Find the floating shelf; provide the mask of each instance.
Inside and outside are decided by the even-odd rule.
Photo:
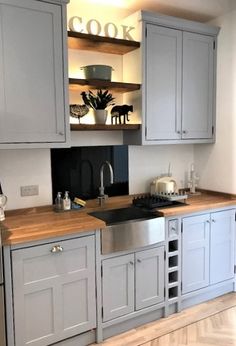
[[[105,131],[110,130],[108,131],[115,130],[139,130],[140,128],[140,124],[120,124],[114,125],[96,124],[70,124],[71,131],[96,131],[100,130]]]
[[[123,93],[138,90],[140,89],[141,85],[139,84],[130,83],[116,82],[101,80],[91,80],[81,79],[69,78],[69,82],[70,86],[69,85],[70,90],[77,90],[82,91],[92,89],[108,89],[114,92]]]
[[[68,31],[68,48],[73,49],[88,50],[106,53],[119,55],[123,55],[136,49],[140,47],[140,42],[113,38],[95,35],[81,33],[70,31]]]

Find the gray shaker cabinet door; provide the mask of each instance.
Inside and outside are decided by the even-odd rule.
[[[209,256],[210,218],[209,214],[202,215],[189,217],[183,219],[183,223],[182,256],[182,292],[183,294],[205,287],[209,285]]]
[[[15,345],[20,346],[27,345],[44,346],[83,332],[96,327],[95,294],[95,248],[93,235],[81,238],[12,251],[13,285],[14,311],[15,333]],[[51,252],[53,246],[61,246],[61,251],[55,253]]]
[[[211,214],[211,226],[210,249],[210,283],[213,284],[229,279],[233,278],[234,274],[234,250],[235,228],[235,210],[229,210]]]
[[[135,279],[136,285],[136,310],[138,310],[164,301],[164,246],[152,249],[138,252],[135,254],[136,258],[135,262],[136,266],[136,275]]]
[[[180,139],[181,123],[181,83],[182,45],[182,31],[171,29],[148,24],[147,26],[145,76],[145,113],[146,139],[147,141],[173,139]]]
[[[63,56],[62,17],[61,6],[37,1],[25,0],[1,0],[0,9],[0,103],[0,143],[65,142],[65,116]]]
[[[214,91],[214,61],[213,57],[214,45],[214,39],[213,37],[191,33],[183,32],[183,93],[182,98],[183,102],[182,109],[182,139],[197,139],[212,138]]]
[[[134,311],[134,254],[130,254],[126,255],[104,260],[102,266],[103,273],[102,284],[103,313],[103,321],[107,321],[132,312]]]

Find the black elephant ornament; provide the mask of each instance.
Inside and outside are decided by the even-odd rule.
[[[129,112],[133,112],[133,105],[115,105],[111,110],[111,124],[126,124],[126,121],[129,121]]]

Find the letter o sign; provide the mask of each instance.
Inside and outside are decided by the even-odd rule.
[[[116,38],[118,34],[118,29],[114,23],[106,23],[104,27],[104,30],[105,36],[113,38]],[[112,36],[110,32],[111,32],[112,30],[113,34]]]
[[[98,35],[101,33],[101,24],[96,19],[92,19],[88,21],[86,27],[87,31],[89,34]]]

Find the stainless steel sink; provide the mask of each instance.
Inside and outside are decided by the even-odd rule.
[[[123,208],[101,211],[92,212],[89,214],[106,222],[107,226],[101,230],[101,250],[102,254],[106,254],[119,251],[134,249],[162,242],[165,240],[165,234],[164,217],[161,217],[159,213],[155,213],[134,207],[130,207],[126,208]]]
[[[126,208],[113,209],[107,210],[97,211],[89,213],[91,215],[104,221],[107,225],[111,225],[126,222],[131,222],[135,220],[141,220],[155,218],[158,216],[152,212],[146,211],[139,208],[133,207],[128,207]]]

